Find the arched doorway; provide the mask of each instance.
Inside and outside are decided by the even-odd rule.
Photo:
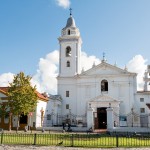
[[[106,109],[108,108],[104,107],[100,107],[102,108],[97,108],[97,117],[95,119],[95,129],[106,129],[107,127],[107,113]]]
[[[20,127],[19,129],[24,129],[25,127],[26,125],[27,127],[28,117],[28,116],[23,114],[23,112],[20,117],[19,123]]]

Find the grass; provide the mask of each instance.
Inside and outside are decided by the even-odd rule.
[[[137,136],[129,137],[118,137],[118,139],[114,136],[105,135],[97,134],[88,134],[90,135],[84,134],[28,134],[18,133],[20,134],[14,133],[3,133],[5,134],[1,134],[0,137],[1,144],[11,144],[30,145],[34,144],[39,145],[59,145],[59,143],[63,142],[62,145],[65,146],[84,147],[116,147],[118,143],[118,147],[146,147],[150,146],[150,137],[135,137]]]

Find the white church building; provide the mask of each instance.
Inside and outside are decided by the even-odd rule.
[[[61,35],[58,39],[60,47],[59,54],[59,73],[57,79],[57,91],[58,91],[57,95],[49,95],[49,102],[46,96],[44,98],[42,94],[38,93],[39,101],[36,110],[32,117],[26,118],[26,122],[22,125],[28,125],[37,129],[44,128],[50,130],[62,130],[62,125],[69,124],[73,131],[85,131],[90,129],[95,130],[105,129],[108,131],[133,131],[150,132],[150,65],[148,65],[144,75],[143,74],[144,85],[142,91],[137,91],[137,73],[129,72],[126,67],[123,70],[115,65],[108,64],[104,55],[100,64],[96,65],[94,63],[91,69],[85,71],[81,67],[81,56],[82,40],[80,34],[80,32],[75,23],[75,21],[71,13],[65,27],[61,30]],[[0,100],[4,102],[4,104],[7,99],[7,88],[0,88]],[[8,126],[8,116],[4,118],[0,119],[1,127]],[[12,124],[14,128],[15,126],[16,118],[14,118]]]
[[[150,91],[148,91],[149,86],[150,82],[150,65],[147,66],[144,77],[145,84],[142,91],[137,91],[137,74],[132,72],[128,72],[127,68],[123,69],[119,68],[115,65],[112,65],[106,62],[105,57],[104,57],[100,64],[96,65],[94,63],[91,69],[84,71],[81,67],[81,56],[82,40],[80,34],[80,32],[75,23],[75,21],[71,13],[65,26],[61,32],[61,36],[58,38],[60,47],[59,55],[59,74],[57,78],[58,90],[58,95],[61,96],[61,100],[59,100],[59,105],[53,107],[53,112],[55,111],[53,118],[53,125],[62,125],[62,123],[70,124],[77,129],[85,128],[86,130],[90,128],[94,129],[104,129],[111,130],[119,128],[128,127],[146,127],[146,128],[150,127]],[[57,100],[54,103],[54,99],[49,102],[55,104]],[[59,106],[59,112],[56,111],[57,110]]]

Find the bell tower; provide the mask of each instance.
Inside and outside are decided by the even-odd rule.
[[[72,17],[71,8],[70,10],[70,16],[67,21],[66,26],[62,29],[61,34],[62,35],[58,38],[60,46],[59,63],[59,77],[72,77],[77,74],[79,74],[81,73],[80,60],[82,40],[80,36],[80,34],[79,30],[76,26],[74,18]]]
[[[150,89],[150,65],[147,65],[147,70],[145,71],[144,78],[144,83],[145,81],[144,86],[144,91],[149,91]]]

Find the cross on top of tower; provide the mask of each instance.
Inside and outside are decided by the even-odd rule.
[[[103,60],[105,60],[105,52],[103,52]]]
[[[105,56],[105,52],[103,52],[103,58],[102,62],[106,62]]]
[[[72,16],[72,8],[68,9],[70,10],[70,16]]]

